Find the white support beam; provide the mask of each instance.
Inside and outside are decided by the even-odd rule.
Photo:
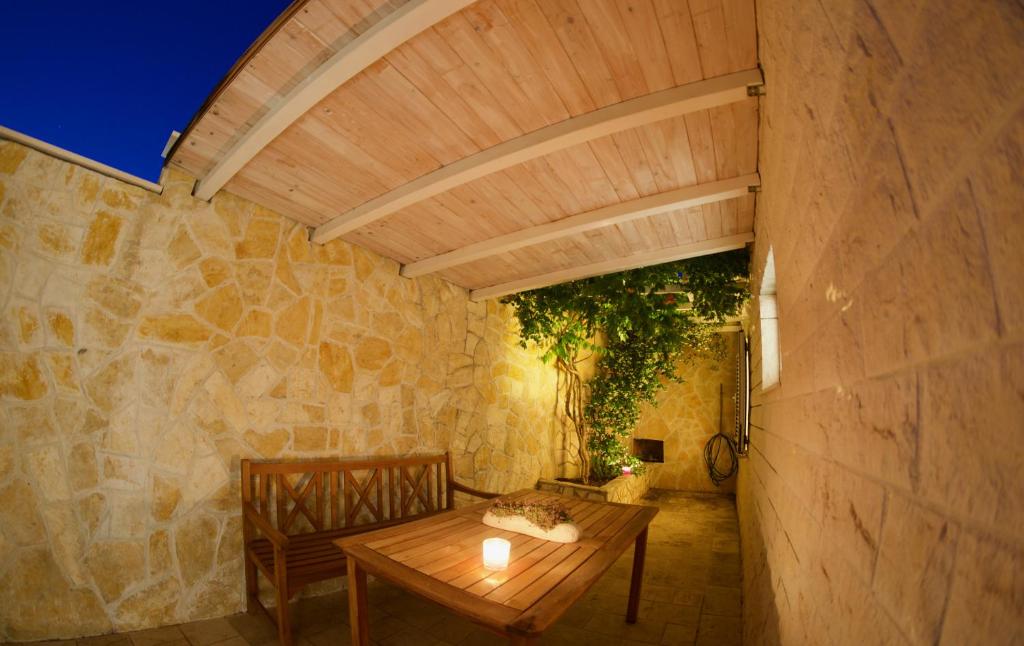
[[[753,241],[754,237],[753,231],[729,236],[640,253],[591,264],[578,266],[479,289],[472,290],[469,297],[474,301],[479,301],[584,278],[618,272],[641,267],[743,248],[748,243]]]
[[[410,278],[439,271],[447,268],[544,242],[626,222],[673,210],[683,209],[743,196],[748,193],[750,187],[760,185],[759,174],[749,175],[682,188],[623,202],[500,236],[403,266],[400,275]]]
[[[763,80],[759,69],[752,69],[673,88],[625,101],[548,126],[496,145],[431,172],[375,198],[317,227],[312,237],[313,242],[323,243],[364,226],[406,207],[477,179],[527,161],[611,134],[685,114],[743,100],[748,97],[748,87],[761,85]]]
[[[217,163],[214,168],[198,183],[194,195],[207,201],[265,147],[305,113],[347,81],[411,38],[471,4],[477,0],[411,0],[381,20],[340,50],[308,76],[250,129]]]

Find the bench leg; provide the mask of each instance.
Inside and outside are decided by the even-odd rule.
[[[633,624],[637,621],[643,575],[647,541],[648,529],[645,527],[635,540],[635,546],[629,597],[628,601],[626,619],[627,623]]]
[[[274,558],[277,609],[276,607],[278,635],[280,646],[292,646],[292,640],[289,610],[289,600],[286,563],[284,551],[275,548],[275,560]]]
[[[246,596],[246,609],[249,614],[256,614],[258,609],[258,569],[247,554],[244,556],[245,570]]]
[[[369,642],[368,629],[367,585],[366,572],[359,565],[355,559],[350,556],[347,560],[349,609],[351,632],[351,641],[353,646],[368,646]]]

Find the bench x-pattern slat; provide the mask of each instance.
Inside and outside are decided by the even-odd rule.
[[[402,516],[408,515],[409,510],[418,499],[428,511],[433,511],[433,507],[429,498],[429,468],[424,468],[414,480],[408,469],[402,468],[402,474],[403,480],[409,484],[411,489],[409,497],[403,499]]]
[[[380,469],[372,469],[362,486],[350,472],[345,470],[344,475],[347,485],[351,487],[348,491],[354,490],[355,496],[347,498],[348,512],[347,525],[352,525],[358,517],[359,510],[364,508],[372,514],[378,523],[384,520],[380,510],[380,500],[382,493],[380,487]],[[375,489],[378,496],[378,504],[374,505],[370,500],[371,486]]]
[[[288,495],[294,504],[281,526],[282,531],[286,532],[290,529],[300,513],[304,515],[315,529],[323,530],[322,521],[308,509],[305,502],[311,492],[316,490],[317,494],[315,498],[318,503],[321,498],[319,485],[320,479],[320,473],[313,473],[299,494],[285,475],[280,476],[279,485]],[[285,508],[279,508],[279,515],[283,512]]]

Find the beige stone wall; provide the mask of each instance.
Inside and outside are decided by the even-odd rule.
[[[1020,472],[1024,455],[1024,103],[1024,8],[1015,2],[814,2],[767,0],[758,4],[760,53],[767,83],[761,111],[761,193],[758,200],[753,268],[759,276],[770,245],[776,258],[782,354],[781,386],[756,396],[750,459],[742,464],[738,490],[744,570],[744,644],[1010,644],[1024,634],[1024,493]]]
[[[158,625],[237,612],[243,601],[237,482],[239,457],[393,454],[454,450],[457,478],[480,488],[503,491],[532,485],[539,476],[555,476],[561,439],[553,418],[555,373],[520,348],[510,313],[495,303],[470,303],[464,290],[435,279],[402,280],[395,263],[337,240],[325,246],[310,245],[304,228],[247,202],[222,194],[209,204],[190,198],[191,178],[170,173],[162,196],[143,191],[6,141],[0,144],[0,524],[0,641],[67,637]]]
[[[666,382],[666,388],[658,393],[655,407],[644,403],[635,434],[637,438],[658,439],[664,441],[665,463],[652,474],[651,487],[684,491],[731,492],[735,490],[735,475],[716,487],[709,478],[703,452],[707,441],[718,432],[720,423],[719,386],[723,386],[722,411],[721,415],[723,432],[732,437],[735,431],[734,422],[736,379],[736,356],[738,340],[736,333],[723,334],[725,345],[725,356],[723,360],[702,359],[691,361],[681,361],[677,366],[677,373],[684,382]],[[721,464],[724,468],[728,458],[722,458]]]

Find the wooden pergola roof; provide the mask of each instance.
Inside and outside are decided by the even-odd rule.
[[[339,236],[399,261],[407,277],[434,272],[484,298],[586,276],[740,247],[752,239],[754,199],[748,188],[757,186],[757,101],[750,89],[759,86],[753,0],[296,0],[244,55],[200,110],[167,158],[199,179],[195,194],[207,199],[222,188],[266,206],[314,228],[312,239],[320,243]]]

